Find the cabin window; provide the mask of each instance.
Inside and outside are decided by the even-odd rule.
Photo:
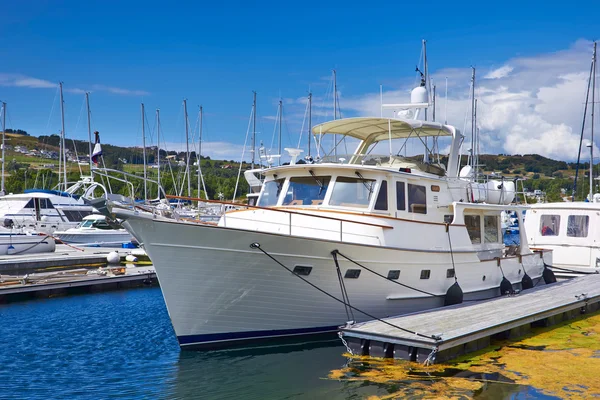
[[[567,236],[572,237],[587,237],[588,235],[589,216],[583,215],[571,215],[568,217],[567,232]]]
[[[396,182],[396,192],[397,210],[402,211],[406,210],[405,203],[406,205],[405,192],[405,183],[403,182]]]
[[[83,220],[83,218],[91,214],[92,213],[88,211],[78,210],[65,210],[63,209],[61,210],[70,222],[79,222]]]
[[[296,265],[293,270],[293,274],[294,273],[297,275],[308,276],[312,270],[312,266],[308,266]]]
[[[496,243],[499,241],[498,224],[499,219],[498,216],[484,216],[484,237],[486,243]]]
[[[430,279],[431,271],[432,270],[421,270],[420,279]]]
[[[398,280],[400,276],[400,270],[391,270],[388,272],[387,279],[390,280]]]
[[[375,210],[388,210],[387,180],[382,180],[380,186],[380,188],[378,196],[375,205]]]
[[[284,179],[276,179],[264,183],[263,190],[258,203],[258,206],[265,207],[272,206],[276,205],[283,185]]]
[[[472,244],[481,244],[481,234],[480,215],[465,215],[464,218],[465,224]]]
[[[344,279],[345,278],[356,279],[360,276],[361,270],[359,269],[348,269],[345,273]]]
[[[455,271],[452,267],[452,269],[447,269],[447,278],[454,278],[455,276]]]
[[[52,209],[54,208],[52,202],[49,200],[51,199],[40,199],[40,202],[41,208],[46,209]]]
[[[28,208],[33,209],[35,208],[34,201],[33,197],[32,199],[30,199],[27,203],[24,208]]]
[[[558,236],[560,227],[560,215],[541,215],[540,220],[540,232],[542,236]]]
[[[347,207],[366,208],[368,207],[374,187],[375,181],[370,179],[343,177],[338,177],[334,185],[329,204]]]
[[[408,184],[408,206],[409,212],[416,213],[425,214],[427,213],[426,194],[426,187],[420,185]]]
[[[331,178],[330,176],[311,176],[307,177],[292,177],[290,180],[286,195],[283,201],[283,205],[318,205],[322,204]]]

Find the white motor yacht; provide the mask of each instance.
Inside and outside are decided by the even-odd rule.
[[[524,228],[520,230],[519,247],[507,247],[503,244],[500,217],[503,210],[515,211],[520,218],[523,207],[509,205],[514,197],[514,184],[493,181],[478,183],[468,178],[469,171],[459,171],[459,149],[464,136],[452,126],[434,122],[395,118],[346,118],[319,125],[312,130],[315,135],[336,135],[358,141],[357,151],[350,156],[322,159],[315,164],[293,163],[264,170],[265,179],[256,206],[224,213],[217,224],[164,217],[157,213],[113,205],[112,211],[144,247],[155,266],[175,333],[182,347],[221,347],[259,339],[330,332],[350,319],[363,320],[413,312],[448,304],[447,295],[451,287],[458,285],[465,299],[479,299],[502,295],[508,285],[520,289],[543,283],[544,266],[543,251],[535,252],[529,248]],[[392,151],[398,141],[417,140],[427,144],[426,138],[451,141],[448,164],[426,163],[403,157]],[[371,150],[381,142],[387,154],[378,156]]]
[[[134,240],[131,234],[123,228],[120,228],[108,223],[105,215],[92,214],[85,217],[77,227],[68,229],[64,231],[57,231],[53,233],[55,237],[65,243],[70,244],[75,244],[81,246],[116,247],[120,247],[124,244],[130,243]]]

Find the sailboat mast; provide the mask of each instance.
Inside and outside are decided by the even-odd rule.
[[[64,109],[63,87],[63,83],[61,81],[59,84],[60,88],[60,92],[61,114],[61,141],[63,169],[63,181],[65,189],[67,188],[67,166],[66,162],[67,158],[66,158],[65,135]]]
[[[157,181],[158,185],[157,192],[157,198],[160,198],[160,113],[159,109],[156,109],[156,115],[157,137]]]
[[[141,103],[142,130],[143,153],[143,166],[144,188],[144,201],[146,201],[148,197],[147,194],[147,176],[146,153],[145,130],[145,114],[144,103]]]
[[[333,95],[333,107],[334,105],[333,119],[336,120],[337,118],[337,76],[336,71],[337,70],[333,69],[333,84],[334,88]],[[337,134],[334,134],[334,153],[336,161],[337,161]]]
[[[308,96],[309,108],[309,117],[308,128],[309,126],[308,133],[308,156],[312,155],[311,154],[311,150],[312,132],[311,133],[312,127],[312,93],[310,92]]]
[[[255,163],[255,155],[256,133],[256,91],[253,91],[253,123],[252,144],[252,156],[251,169],[254,169]]]
[[[595,84],[596,76],[596,48],[597,44],[594,42],[593,54],[593,58],[592,63],[593,63],[592,86],[592,99],[591,122],[591,136],[590,159],[590,184],[589,201],[592,202],[593,200],[593,163],[594,131],[594,122],[595,98],[595,90],[596,82]]]
[[[93,154],[92,147],[91,125],[91,115],[89,101],[89,92],[86,92],[85,95],[86,100],[87,116],[88,130],[89,152],[89,159],[90,175],[92,175],[92,162],[93,164],[92,157],[92,152]]]
[[[6,102],[2,102],[2,146],[1,144],[2,152],[2,165],[1,174],[2,172],[1,183],[0,191],[3,195],[5,192],[5,148],[6,114]]]
[[[423,62],[423,71],[425,82],[425,87],[428,97],[428,104],[429,102],[430,92],[428,70],[427,57],[426,40],[422,40]],[[429,161],[428,138],[425,136],[424,141],[425,148],[423,161],[427,164]],[[428,119],[428,108],[424,108],[424,120],[427,121]]]
[[[200,199],[201,185],[201,151],[202,147],[203,119],[203,108],[201,105],[199,108],[199,133],[198,142],[197,165],[197,175],[198,199]],[[198,208],[200,208],[200,200],[198,200]]]
[[[471,162],[471,166],[474,172],[475,166],[474,156],[475,152],[475,69],[476,68],[472,67],[472,78],[471,87],[472,113],[471,117],[472,121],[471,132],[471,156],[470,154]]]
[[[188,197],[191,197],[191,187],[190,170],[189,165],[190,161],[189,140],[188,118],[187,107],[187,100],[185,99],[183,100],[184,110],[185,126],[186,148],[186,169],[187,179]]]
[[[283,104],[281,99],[280,98],[279,105],[279,129],[278,146],[278,150],[279,160],[278,164],[281,165],[281,158],[282,150],[281,146],[282,134],[282,128],[283,108]]]

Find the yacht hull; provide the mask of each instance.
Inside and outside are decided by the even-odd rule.
[[[59,232],[55,232],[54,236],[59,239],[64,243],[73,244],[106,247],[112,247],[119,246],[124,243],[130,243],[134,237],[128,232],[124,230],[122,231],[91,232],[71,232],[67,231]]]
[[[42,236],[18,234],[12,235],[0,235],[0,255],[14,255],[33,254],[54,252],[56,247],[54,239],[44,235]]]
[[[125,218],[124,227],[141,239],[144,247],[155,266],[172,323],[181,347],[224,347],[254,340],[286,336],[315,334],[335,330],[350,319],[359,321],[396,315],[443,306],[445,292],[456,280],[448,275],[454,263],[457,279],[467,299],[479,299],[500,295],[500,283],[504,274],[518,289],[525,269],[535,283],[540,283],[544,260],[538,254],[502,259],[500,269],[498,260],[480,261],[475,252],[454,253],[454,262],[449,251],[418,251],[302,237],[173,221],[130,213]],[[343,305],[330,297],[342,298],[340,284],[332,254],[333,249],[386,277],[390,270],[400,270],[399,284],[376,275],[338,255],[342,276],[350,269],[362,270],[357,278],[343,278],[351,305],[371,315],[366,315],[354,310],[353,315],[347,316]],[[297,266],[311,267],[310,274],[301,277],[319,288],[322,292],[282,267],[279,263],[292,270]],[[255,242],[278,263],[259,249],[250,247]],[[412,288],[436,295],[425,294]]]

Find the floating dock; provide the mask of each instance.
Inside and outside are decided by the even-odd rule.
[[[111,290],[126,288],[156,285],[157,281],[153,266],[129,267],[118,267],[103,268],[94,270],[84,269],[78,269],[62,271],[29,274],[21,276],[0,275],[0,302],[7,302],[25,300],[33,298],[44,298],[62,295]]]
[[[76,247],[57,243],[55,252],[49,253],[14,255],[0,255],[0,274],[9,273],[16,273],[54,269],[59,269],[83,267],[97,267],[107,264],[107,255],[113,251],[117,251],[123,260],[126,255],[131,254],[133,249],[121,248],[87,247]]]
[[[446,361],[467,353],[479,350],[489,346],[494,339],[514,339],[529,333],[532,326],[549,326],[600,309],[600,274],[594,274],[563,281],[527,290],[517,294],[474,303],[467,303],[384,319],[389,323],[412,332],[410,333],[376,320],[341,327],[340,330],[349,347],[355,354],[408,360],[418,362],[432,363]]]

